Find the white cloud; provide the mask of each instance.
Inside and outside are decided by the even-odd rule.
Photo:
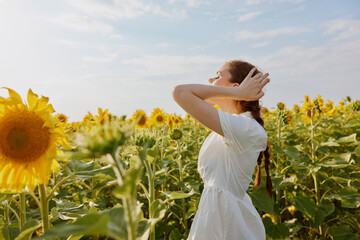
[[[168,0],[169,3],[182,2],[184,2],[185,3],[187,7],[192,8],[196,8],[203,4],[210,4],[210,2],[209,1],[195,0]]]
[[[246,3],[248,5],[256,5],[261,3],[265,1],[266,0],[247,0]]]
[[[241,9],[236,9],[235,12],[237,13],[241,12],[240,13],[244,12],[248,12],[248,9],[246,8],[239,8]]]
[[[221,68],[221,64],[225,64],[225,59],[213,56],[203,55],[190,56],[168,55],[145,55],[142,57],[125,60],[121,63],[129,66],[129,71],[131,71],[131,65],[134,71],[142,76],[169,76],[178,75],[189,76],[211,69],[215,73],[217,68]]]
[[[166,42],[162,42],[164,43],[160,43],[156,45],[157,47],[162,48],[166,48],[170,46],[170,44]]]
[[[53,22],[64,27],[66,27],[76,31],[87,32],[98,32],[109,33],[113,32],[114,28],[112,26],[90,18],[86,16],[82,16],[73,14],[68,14],[64,15],[61,15],[57,17],[49,19]]]
[[[187,17],[188,15],[186,10],[184,9],[178,8],[177,8],[170,10],[166,10],[160,14],[158,14],[169,18],[171,18],[181,20]]]
[[[64,39],[60,39],[56,41],[58,42],[56,43],[68,46],[75,47],[80,45],[79,43],[71,40]]]
[[[108,52],[112,49],[112,45],[105,42],[99,42],[95,44],[94,43],[94,48],[99,50],[103,52],[109,51]]]
[[[302,5],[294,9],[291,9],[291,10],[284,12],[287,14],[295,12],[300,12],[305,10],[305,9],[304,5]]]
[[[111,34],[110,37],[111,38],[113,39],[124,40],[124,37],[122,35],[118,34]]]
[[[144,4],[142,1],[136,0],[126,1],[128,0],[112,1],[88,0],[79,0],[75,1],[69,0],[67,2],[72,6],[77,8],[81,10],[90,15],[97,16],[102,16],[114,19],[127,18],[133,18],[142,15],[152,9],[149,6]]]
[[[246,14],[239,17],[237,21],[240,22],[248,21],[249,20],[253,19],[258,16],[262,14],[263,13],[259,11],[257,12],[252,12],[246,13]]]
[[[336,34],[334,33],[340,32],[336,37],[332,39],[332,41],[336,41],[353,38],[360,37],[360,20],[355,20],[339,19],[337,20],[333,20],[325,23],[322,25],[326,28],[325,35]]]
[[[102,63],[111,62],[115,60],[117,58],[118,54],[116,53],[107,53],[109,54],[105,54],[105,56],[101,57],[85,56],[81,59],[83,59],[83,61],[90,62],[97,62]]]
[[[197,45],[187,48],[191,51],[196,50],[209,48],[217,45],[222,43],[223,41],[227,40],[226,37],[222,36],[217,39],[211,41],[207,43],[205,43],[201,45]]]
[[[78,49],[86,49],[87,52],[89,50],[92,51],[94,50],[104,52],[109,52],[114,50],[114,48],[117,48],[117,45],[108,44],[103,42],[91,43],[88,41],[82,41],[84,42],[70,40],[68,39],[59,39],[55,42],[58,44],[59,44],[71,47],[75,47]],[[123,48],[127,48],[130,46],[125,44]]]
[[[354,76],[360,75],[360,70],[357,63],[360,63],[360,49],[356,46],[360,46],[360,38],[349,42],[339,44],[333,43],[325,44],[321,46],[309,48],[305,48],[301,46],[294,46],[282,48],[274,53],[256,58],[251,59],[270,71],[275,72],[280,75],[288,76],[282,80],[288,82],[298,82],[300,78],[302,82],[322,81],[326,87],[327,82],[332,80],[346,82],[359,82],[358,79],[334,79],[334,76],[343,74],[350,73]]]
[[[298,104],[304,99],[303,96],[308,95],[312,98],[319,94],[325,99],[329,99],[336,102],[348,95],[354,98],[359,98],[360,81],[358,79],[360,72],[358,65],[360,61],[360,38],[345,42],[332,42],[318,46],[309,48],[298,46],[285,47],[273,53],[256,57],[247,57],[248,61],[259,67],[264,72],[269,72],[270,82],[264,89],[265,95],[262,101],[267,106],[275,106],[279,102],[285,102],[289,107],[293,104]]]
[[[213,21],[217,21],[220,16],[224,15],[224,13],[222,12],[217,11],[215,12],[204,12],[203,14],[212,17],[208,20]]]
[[[298,4],[303,2],[306,0],[246,0],[246,4],[249,5],[257,5],[263,3],[279,3],[288,2]]]
[[[288,2],[298,4],[298,3],[302,3],[306,0],[277,0],[275,1],[280,3],[284,2]]]
[[[108,18],[113,19],[129,19],[138,17],[148,13],[169,17],[183,17],[185,14],[177,9],[174,9],[170,11],[165,11],[158,5],[141,0],[112,0],[108,1],[94,0],[78,0],[74,1],[70,0],[67,0],[68,4],[92,16],[99,16]]]
[[[139,49],[139,47],[135,45],[125,44],[116,44],[115,47],[116,49],[121,50],[131,49],[131,51],[133,51],[137,49]]]
[[[266,41],[257,43],[250,45],[254,48],[257,48],[266,46],[270,44],[270,42],[269,41]]]
[[[241,31],[236,33],[235,35],[235,39],[240,40],[254,39],[269,38],[275,37],[279,35],[294,35],[310,31],[310,29],[302,27],[283,27],[285,28],[280,28],[261,32]]]

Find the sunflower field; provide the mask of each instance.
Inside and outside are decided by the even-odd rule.
[[[100,108],[97,114],[88,113],[81,122],[69,122],[67,116],[55,112],[47,97],[40,97],[29,90],[26,103],[14,90],[8,88],[9,98],[0,97],[0,239],[128,239],[168,239],[177,240],[186,239],[196,212],[204,185],[197,170],[198,153],[203,142],[210,132],[187,115],[183,117],[167,113],[156,107],[149,116],[142,110],[136,110],[132,116],[116,116]],[[318,239],[351,240],[360,239],[360,101],[347,97],[336,106],[331,100],[324,101],[319,95],[313,99],[306,95],[303,103],[288,109],[284,103],[278,103],[277,108],[271,111],[262,107],[262,115],[271,145],[271,162],[270,171],[273,184],[273,200],[265,192],[266,173],[262,168],[263,178],[259,187],[250,186],[248,192],[265,225],[267,239]]]

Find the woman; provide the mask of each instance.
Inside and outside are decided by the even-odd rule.
[[[260,116],[259,98],[264,95],[262,88],[270,81],[268,72],[264,75],[248,62],[237,60],[227,62],[217,73],[217,77],[209,79],[210,85],[194,84],[179,85],[174,87],[172,94],[174,99],[187,113],[204,126],[213,131],[205,140],[199,152],[198,170],[204,182],[204,187],[197,212],[194,219],[187,240],[228,240],[247,239],[252,240],[265,239],[265,229],[260,216],[253,205],[250,196],[246,193],[257,162],[258,170],[254,186],[259,186],[261,178],[260,169],[263,154],[265,158],[265,167],[267,175],[266,191],[271,197],[272,185],[269,175],[269,151],[266,131],[263,126],[263,121]],[[221,110],[215,109],[212,105],[217,105]]]

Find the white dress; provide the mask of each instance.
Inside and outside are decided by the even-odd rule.
[[[253,205],[250,197],[246,192],[250,183],[253,181],[252,178],[260,152],[265,150],[267,145],[267,135],[264,129],[252,116],[250,111],[239,114],[229,114],[217,109],[224,137],[214,132],[210,133],[204,142],[199,152],[198,170],[204,182],[204,189],[201,196],[198,209],[196,213],[187,240],[264,240],[266,237],[264,225],[259,214]]]

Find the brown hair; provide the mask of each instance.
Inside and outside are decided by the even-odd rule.
[[[236,82],[240,84],[246,77],[254,66],[246,61],[237,60],[233,60],[225,63],[231,75],[230,82]],[[261,182],[261,166],[263,155],[265,158],[265,169],[267,174],[266,187],[266,192],[272,199],[272,183],[269,172],[270,159],[269,146],[269,142],[268,140],[266,150],[260,153],[257,161],[258,169],[256,177],[254,187],[258,187]],[[245,101],[241,100],[239,101],[242,111],[250,111],[254,119],[266,130],[264,126],[264,122],[260,115],[261,107],[259,104],[259,100],[253,101]],[[253,73],[252,77],[260,72],[257,68]]]

